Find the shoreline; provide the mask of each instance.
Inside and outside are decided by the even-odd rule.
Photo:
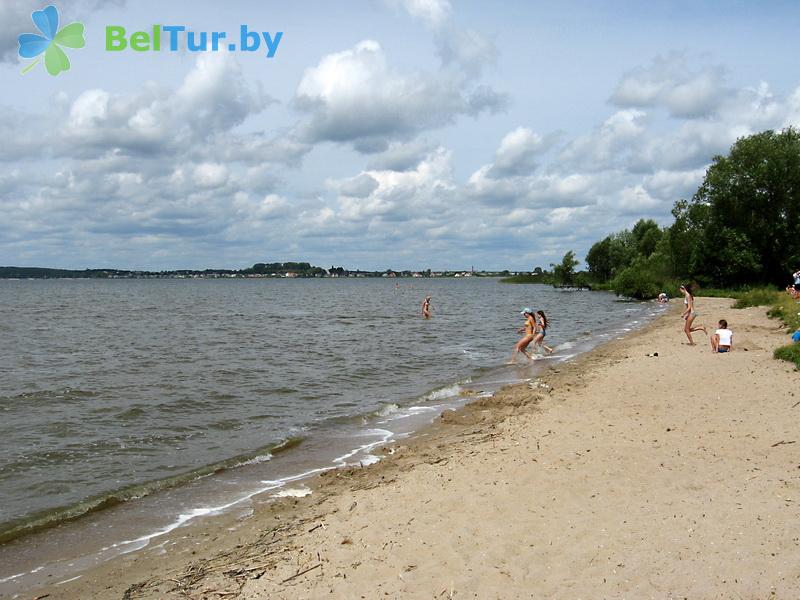
[[[36,588],[46,582],[81,576],[86,567],[140,550],[150,544],[160,545],[165,535],[185,528],[190,521],[202,529],[206,520],[228,510],[237,515],[247,511],[254,495],[269,498],[293,492],[292,487],[303,486],[320,473],[353,465],[365,466],[380,460],[371,453],[374,447],[400,444],[430,427],[442,411],[458,410],[465,404],[494,393],[503,385],[528,381],[549,365],[562,364],[606,341],[630,330],[618,323],[586,339],[565,342],[562,355],[519,366],[510,373],[505,365],[472,371],[467,378],[438,387],[403,405],[388,403],[379,410],[351,420],[354,425],[341,425],[342,431],[332,430],[327,433],[328,444],[316,436],[304,438],[300,454],[284,455],[283,450],[297,444],[292,438],[266,450],[269,457],[280,452],[279,461],[228,459],[223,464],[235,463],[236,469],[204,468],[206,475],[189,479],[183,486],[164,486],[161,481],[138,485],[142,489],[153,487],[158,492],[134,498],[133,502],[117,501],[118,493],[106,494],[116,504],[108,510],[98,510],[40,527],[41,531],[26,532],[17,539],[7,541],[0,553],[0,560],[8,559],[7,570],[0,581],[0,597]],[[636,311],[631,325],[635,329],[651,321],[662,309],[640,307]],[[62,554],[63,547],[78,549],[73,553]],[[88,531],[92,537],[83,539],[80,531]],[[259,449],[256,459],[261,459],[265,449]],[[92,532],[104,532],[99,537]],[[186,480],[187,475],[176,476]]]
[[[383,492],[394,494],[406,487],[428,489],[409,472],[424,470],[423,480],[452,463],[460,464],[515,450],[523,443],[517,422],[550,418],[576,395],[587,394],[586,382],[599,372],[629,361],[626,353],[631,346],[654,343],[652,338],[666,329],[677,329],[668,316],[677,314],[674,305],[667,313],[620,339],[601,345],[569,362],[552,367],[542,376],[546,387],[535,387],[523,384],[501,390],[493,397],[475,401],[456,412],[447,411],[433,425],[417,434],[412,440],[398,441],[389,457],[370,467],[341,469],[316,478],[309,486],[313,493],[302,498],[287,498],[254,506],[253,516],[223,515],[201,525],[184,527],[170,539],[132,555],[120,557],[84,573],[79,579],[46,591],[57,597],[120,597],[129,589],[127,598],[168,597],[185,585],[195,593],[203,589],[254,597],[266,589],[280,597],[309,597],[309,586],[329,585],[334,592],[354,592],[358,577],[330,579],[336,555],[359,551],[361,559],[369,559],[376,549],[356,548],[358,528],[332,545],[333,528],[370,511]],[[253,564],[276,539],[292,545],[253,571]],[[391,577],[391,585],[406,585],[408,579],[419,579],[422,569],[416,566]],[[331,557],[308,562],[313,556],[303,546],[320,547],[319,537],[325,537]],[[372,515],[378,522],[404,510],[389,502]],[[450,467],[454,479],[469,483],[470,475]],[[744,319],[731,319],[754,310],[748,309],[727,315],[733,326]],[[413,528],[414,519],[425,520],[426,514],[417,510],[405,527]],[[654,365],[660,358],[638,357],[636,362]],[[702,351],[712,357],[705,347],[679,348],[686,352]],[[229,562],[224,569],[211,568],[224,557]],[[773,360],[752,346],[759,360]],[[377,534],[386,532],[384,527],[369,527]],[[298,575],[306,561],[309,574]],[[259,579],[242,576],[259,572]],[[285,590],[278,582],[289,578]],[[788,372],[788,367],[782,365],[776,370]],[[728,301],[712,301],[707,304],[724,304]],[[437,499],[435,492],[428,502]]]

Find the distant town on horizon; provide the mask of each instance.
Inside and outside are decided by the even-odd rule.
[[[257,263],[246,269],[182,269],[158,271],[116,269],[112,268],[96,269],[68,269],[6,266],[0,268],[0,279],[173,279],[296,278],[405,278],[464,277],[506,277],[521,274],[544,275],[548,273],[539,267],[531,271],[518,271],[502,270],[498,271],[467,269],[434,271],[430,269],[420,270],[396,270],[372,271],[332,266],[328,269],[314,266],[306,262],[287,262],[285,263]]]

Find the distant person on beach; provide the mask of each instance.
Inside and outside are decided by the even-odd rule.
[[[731,352],[733,349],[733,340],[732,342],[733,332],[728,328],[728,324],[725,319],[721,319],[718,323],[719,327],[711,337],[711,345],[713,353],[722,353]]]
[[[431,296],[426,296],[421,305],[421,310],[422,314],[425,319],[430,319],[431,315]]]
[[[668,294],[667,296],[666,292],[663,292],[659,294],[658,298],[658,302],[664,304],[669,302]]]
[[[528,345],[534,340],[537,327],[533,310],[529,308],[523,308],[521,313],[525,318],[525,325],[517,331],[524,336],[516,343],[512,356],[509,361],[509,364],[514,364],[516,357],[519,352],[523,353],[530,361],[534,359],[527,350]]]
[[[544,339],[546,335],[546,331],[548,324],[544,311],[540,310],[536,312],[536,332],[534,340],[534,349],[537,347],[543,347],[548,353],[552,353],[555,351],[544,343]]]
[[[692,327],[694,321],[698,314],[695,309],[693,291],[691,285],[681,285],[679,289],[684,295],[684,303],[686,307],[681,316],[685,321],[684,331],[689,341],[689,345],[695,345],[691,333],[697,331],[702,330],[707,336],[707,331],[704,326]]]
[[[799,270],[794,273],[793,274],[794,286],[797,291],[800,292],[800,270]]]
[[[787,286],[785,290],[792,298],[796,300],[800,295],[800,284],[796,284],[791,286]]]

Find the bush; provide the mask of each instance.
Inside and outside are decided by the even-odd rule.
[[[649,299],[657,297],[660,292],[663,291],[663,281],[660,281],[645,264],[636,263],[624,269],[616,276],[612,282],[612,286],[615,292],[619,295],[640,299]]]
[[[796,343],[778,348],[774,351],[774,356],[776,359],[780,359],[792,362],[800,369],[800,343]]]

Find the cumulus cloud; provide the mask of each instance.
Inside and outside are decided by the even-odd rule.
[[[374,171],[361,174],[370,178],[372,190],[368,193],[357,196],[349,196],[342,193],[339,197],[340,215],[347,220],[361,220],[376,217],[391,220],[403,220],[429,217],[442,209],[450,209],[449,196],[455,189],[452,172],[452,153],[440,146],[431,153],[412,170],[402,172],[392,171]]]
[[[368,164],[368,169],[381,171],[385,170],[404,171],[412,169],[416,167],[424,157],[428,155],[435,147],[431,143],[418,139],[407,143],[399,142],[392,142],[387,149],[380,153],[372,156]]]
[[[226,133],[249,117],[260,112],[273,101],[259,89],[249,85],[243,76],[239,66],[229,53],[201,55],[180,86],[174,90],[166,89],[153,84],[146,85],[142,91],[132,96],[115,96],[102,89],[91,89],[82,93],[71,105],[67,121],[61,133],[70,155],[90,156],[105,149],[116,148],[126,153],[154,155],[174,152],[187,148],[200,146],[216,135]]]
[[[617,168],[625,164],[636,151],[636,147],[645,142],[647,127],[647,116],[645,112],[634,109],[624,109],[616,112],[610,116],[599,126],[589,133],[578,137],[568,144],[561,153],[560,159],[576,168],[595,171]]]
[[[347,50],[325,56],[316,66],[306,70],[296,92],[295,105],[307,118],[299,124],[300,139],[312,143],[324,141],[351,143],[357,150],[367,153],[385,151],[392,140],[409,140],[421,132],[453,123],[458,115],[477,115],[484,111],[495,112],[505,107],[505,98],[486,87],[471,87],[461,78],[445,74],[402,73],[389,66],[385,53],[378,42],[368,39]]]
[[[706,66],[699,69],[691,69],[686,54],[672,53],[668,55],[656,57],[650,65],[637,67],[624,75],[611,96],[611,102],[619,106],[641,108],[661,106],[667,109],[672,116],[683,118],[691,118],[706,117],[714,113],[729,91],[726,82],[726,70],[719,66]]]
[[[430,26],[437,27],[441,25],[450,17],[452,10],[451,3],[447,0],[399,0],[399,4],[414,18],[418,19]]]
[[[546,151],[554,139],[552,135],[548,141],[541,135],[525,127],[519,127],[504,136],[495,154],[495,158],[492,170],[492,175],[504,176],[528,173],[535,169],[541,154]]]

